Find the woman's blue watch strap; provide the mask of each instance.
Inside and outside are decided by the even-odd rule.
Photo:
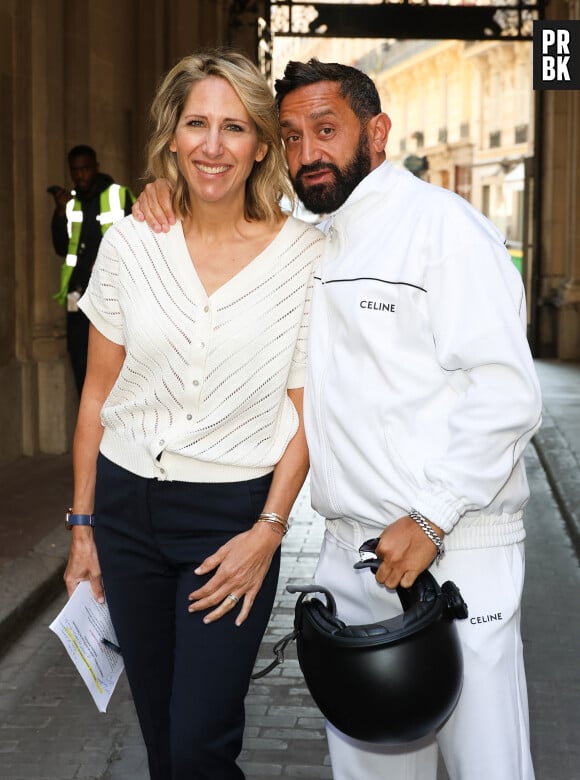
[[[69,530],[74,526],[80,525],[83,526],[94,526],[94,514],[84,514],[74,513],[71,508],[66,512],[65,521],[66,528]]]

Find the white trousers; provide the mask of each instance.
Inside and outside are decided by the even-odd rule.
[[[441,751],[450,780],[534,780],[529,743],[528,705],[520,630],[520,604],[524,573],[524,547],[521,543],[504,547],[448,551],[438,566],[434,565],[431,570],[439,584],[450,579],[458,586],[468,606],[469,617],[456,623],[463,649],[464,663],[464,681],[459,701],[451,717],[434,737],[400,747],[384,746],[352,740],[328,724],[327,733],[334,780],[435,780],[437,772],[437,746]],[[377,583],[369,569],[353,570],[353,564],[360,559],[358,548],[367,539],[378,535],[377,529],[366,528],[347,520],[328,521],[315,581],[331,590],[337,602],[338,616],[348,624],[363,624],[391,617],[402,612],[398,596]]]

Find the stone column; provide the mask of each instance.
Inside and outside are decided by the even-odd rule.
[[[540,244],[541,262],[538,304],[538,333],[537,354],[542,357],[555,357],[565,360],[580,360],[580,232],[578,227],[580,220],[580,152],[579,148],[580,100],[578,90],[546,90],[543,97],[544,107],[541,123],[543,137],[537,140],[541,145],[543,163],[541,180],[542,200],[540,232],[541,238]],[[547,17],[560,20],[580,18],[580,3],[555,0],[547,6]]]

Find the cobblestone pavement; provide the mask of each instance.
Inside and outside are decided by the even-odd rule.
[[[3,780],[145,780],[147,775],[145,755],[125,679],[120,680],[106,715],[99,714],[58,640],[46,627],[64,603],[64,594],[49,606],[0,661],[0,776]],[[532,493],[528,514],[527,576],[523,612],[523,630],[530,697],[533,749],[538,780],[578,780],[580,776],[580,669],[577,661],[580,644],[580,572],[574,550],[534,449],[530,448],[527,457]],[[267,677],[253,683],[247,700],[247,727],[241,763],[249,780],[314,780],[331,777],[322,719],[306,690],[297,663],[294,645],[289,647],[286,662]],[[310,582],[322,536],[322,521],[311,511],[306,489],[295,506],[292,529],[285,540],[279,593],[272,618],[256,667],[261,668],[272,660],[272,644],[291,629],[295,596],[284,593],[286,582]],[[446,780],[444,768],[440,768],[439,780]]]

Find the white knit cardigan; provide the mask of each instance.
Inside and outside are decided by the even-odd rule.
[[[254,478],[272,471],[297,429],[297,415],[286,389],[303,387],[307,352],[307,331],[314,269],[322,249],[324,237],[318,230],[290,216],[268,248],[209,297],[199,280],[189,254],[180,221],[166,233],[156,234],[129,216],[109,229],[102,241],[89,286],[79,305],[94,325],[107,339],[124,347],[127,354],[121,372],[100,413],[104,431],[100,451],[113,462],[140,476],[194,482],[228,482]]]

